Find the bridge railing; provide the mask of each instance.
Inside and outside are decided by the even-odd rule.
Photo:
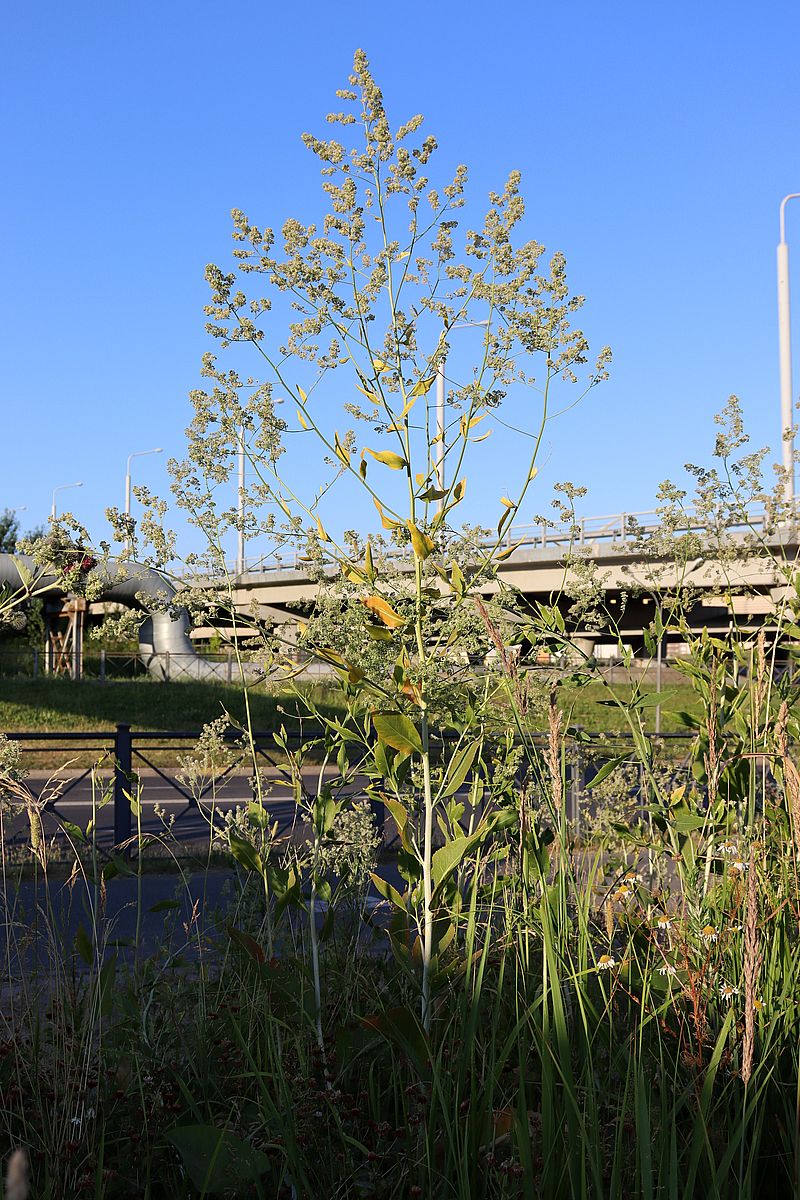
[[[653,533],[662,527],[662,518],[658,510],[643,510],[577,518],[571,523],[533,523],[512,525],[504,532],[503,541],[508,548],[514,547],[516,552],[558,550],[596,545],[613,546],[631,544],[643,534]],[[271,574],[283,571],[305,571],[310,561],[301,550],[278,550],[253,557],[245,557],[244,571],[249,574]],[[725,534],[737,538],[754,532],[763,535],[770,531],[770,516],[761,510],[755,510],[739,521],[726,525]],[[704,532],[708,525],[689,510],[685,522],[672,530],[676,533]],[[496,544],[494,538],[476,544],[476,548],[488,548]],[[226,571],[234,577],[237,573],[236,563],[226,563]]]

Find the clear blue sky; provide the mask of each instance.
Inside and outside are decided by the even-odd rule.
[[[366,49],[395,121],[421,110],[441,146],[442,171],[463,160],[471,167],[471,193],[480,200],[516,166],[523,172],[528,234],[567,254],[572,287],[588,296],[583,323],[596,345],[611,343],[615,357],[611,381],[551,429],[535,507],[545,508],[552,480],[568,478],[588,486],[585,514],[649,508],[661,478],[678,475],[685,460],[709,461],[714,416],[732,390],[741,395],[753,442],[779,448],[775,260],[778,200],[800,186],[800,9],[795,2],[617,3],[511,0],[502,5],[406,0],[405,4],[258,3],[243,7],[195,0],[29,5],[18,1],[4,11],[2,244],[3,438],[0,444],[0,507],[26,505],[25,525],[46,519],[53,486],[82,479],[86,486],[62,498],[99,535],[105,505],[121,502],[126,454],[158,445],[180,456],[199,359],[204,348],[205,263],[228,261],[231,207],[241,207],[262,225],[317,207],[317,165],[299,141],[303,130],[320,131],[359,45]],[[800,309],[800,201],[788,214],[796,314]],[[136,479],[166,491],[165,455],[137,461]],[[504,490],[506,463],[494,452],[484,467]],[[795,378],[800,380],[800,347],[795,339]]]

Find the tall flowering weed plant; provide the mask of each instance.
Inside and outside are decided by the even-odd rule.
[[[529,493],[558,381],[591,387],[606,375],[607,349],[589,371],[587,340],[571,323],[584,300],[570,292],[561,253],[544,262],[542,245],[519,237],[525,213],[518,172],[512,172],[476,228],[462,228],[468,173],[462,165],[443,187],[431,179],[436,139],[424,133],[421,115],[393,125],[364,53],[358,51],[348,87],[337,93],[342,109],[329,115],[330,139],[306,134],[303,142],[320,163],[327,212],[316,222],[287,218],[278,231],[260,226],[239,210],[233,212],[234,269],[209,266],[208,331],[233,360],[226,369],[211,352],[202,361],[209,388],[196,391],[187,460],[173,466],[180,502],[217,547],[226,522],[279,551],[299,546],[313,562],[337,567],[342,633],[311,621],[302,647],[340,672],[356,737],[371,750],[372,794],[388,804],[402,837],[407,894],[390,893],[416,929],[423,1026],[430,1025],[437,910],[465,855],[485,838],[497,817],[475,823],[468,838],[445,812],[447,803],[478,771],[482,712],[491,696],[457,684],[464,674],[464,629],[488,645],[474,612],[474,597],[491,585],[497,562],[510,552],[506,534]],[[496,497],[496,518],[490,538],[454,528],[468,485],[467,469],[502,411],[530,443],[530,458],[514,495]],[[250,465],[246,515],[216,513],[215,492],[231,475],[241,443]],[[454,380],[446,369],[453,331],[466,324],[478,327],[481,348],[467,381]],[[358,513],[359,534],[336,534],[325,512],[332,489],[340,489]],[[437,376],[444,375],[444,418],[435,409]],[[352,653],[354,634],[379,654]],[[447,843],[435,851],[435,834]]]

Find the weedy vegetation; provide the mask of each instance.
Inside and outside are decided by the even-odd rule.
[[[513,521],[532,489],[542,438],[554,411],[603,380],[610,355],[603,349],[592,369],[562,257],[518,236],[525,208],[513,173],[476,229],[460,229],[466,170],[438,189],[429,177],[436,144],[417,116],[395,130],[361,52],[331,130],[357,134],[355,147],[307,135],[308,149],[320,159],[328,211],[315,225],[289,219],[277,234],[234,212],[234,268],[209,267],[209,328],[231,365],[204,357],[208,390],[194,391],[187,460],[173,465],[178,501],[206,535],[215,602],[234,624],[242,693],[239,749],[252,756],[255,802],[223,819],[207,801],[209,853],[225,849],[235,885],[223,916],[175,921],[156,950],[119,945],[104,902],[115,873],[141,871],[142,832],[109,857],[78,829],[72,891],[87,917],[69,944],[51,902],[37,813],[12,743],[3,742],[3,809],[27,806],[39,890],[25,913],[4,864],[5,954],[0,1043],[0,1133],[9,1197],[204,1197],[661,1198],[799,1196],[800,775],[793,761],[800,697],[792,672],[799,581],[781,550],[789,514],[761,482],[762,455],[746,454],[736,401],[724,413],[714,471],[699,471],[690,534],[681,491],[664,485],[659,533],[641,535],[642,572],[629,585],[659,597],[645,640],[653,658],[668,632],[683,638],[688,758],[652,736],[653,690],[609,683],[574,649],[574,630],[602,626],[628,655],[589,559],[576,547],[565,556],[563,591],[533,608],[498,578],[497,565],[514,552]],[[301,633],[303,649],[335,672],[335,704],[294,682],[296,660],[273,630],[235,610],[223,539],[243,518],[220,504],[243,438],[249,466],[243,531],[261,547],[303,549],[320,586]],[[689,565],[723,571],[726,595],[743,587],[741,563],[757,558],[775,573],[775,612],[761,635],[735,624],[724,638],[693,627]],[[278,838],[253,741],[252,661],[295,698],[273,734],[282,771],[294,791],[303,837]],[[504,420],[531,449],[517,493],[499,498],[492,528],[455,527],[469,478],[479,478],[480,442]],[[231,745],[213,723],[181,767],[190,787],[224,770]],[[625,744],[580,728],[572,708],[585,685],[599,691],[629,738]],[[473,375],[460,384],[446,371],[452,337],[469,335],[481,345]],[[358,530],[336,534],[325,517],[332,488],[351,501]],[[140,491],[156,564],[168,558],[158,502]],[[570,805],[574,748],[591,764],[582,813]],[[62,565],[78,588],[92,570],[61,542]],[[580,489],[561,486],[556,516],[569,519]],[[737,537],[757,504],[773,524]],[[141,532],[113,513],[119,542],[131,545]],[[384,826],[398,842],[392,858],[379,854]],[[180,600],[208,605],[208,589]],[[137,913],[148,905],[140,874]],[[529,671],[539,653],[553,666]]]

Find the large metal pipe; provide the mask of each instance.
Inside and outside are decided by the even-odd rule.
[[[185,677],[197,679],[226,679],[228,664],[211,662],[198,654],[189,636],[190,621],[187,611],[181,607],[173,616],[167,611],[150,612],[139,628],[139,655],[148,673],[159,679]],[[162,604],[168,604],[175,599],[176,589],[169,579],[156,570],[131,562],[113,560],[105,566],[92,568],[91,575],[102,580],[102,591],[96,598],[101,601],[117,602],[147,612],[142,596]],[[0,554],[0,584],[14,592],[26,587],[18,568],[19,563],[34,577],[36,595],[65,593],[55,574],[42,573],[29,556]]]

